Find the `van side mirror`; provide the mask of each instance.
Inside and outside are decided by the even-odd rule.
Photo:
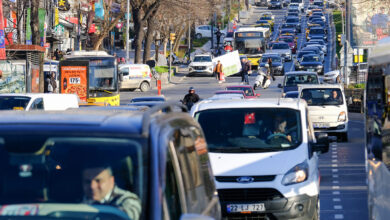
[[[278,88],[282,88],[282,85],[280,84],[278,84]]]
[[[123,80],[123,73],[119,73],[119,81],[122,82]]]
[[[213,220],[215,219],[211,217],[198,214],[190,214],[186,213],[188,214],[183,214],[180,218],[180,220]]]
[[[316,143],[312,143],[311,145],[312,147],[312,151],[314,152],[327,153],[329,150],[329,144],[330,140],[327,133],[317,133],[315,134],[316,138]]]

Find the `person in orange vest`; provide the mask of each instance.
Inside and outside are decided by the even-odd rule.
[[[222,69],[223,67],[221,63],[220,64],[220,60],[218,60],[217,64],[214,69],[214,74],[215,72],[216,76],[220,83],[222,82]]]

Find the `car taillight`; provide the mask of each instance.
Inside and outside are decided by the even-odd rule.
[[[149,77],[152,78],[152,75],[150,71],[149,73]]]

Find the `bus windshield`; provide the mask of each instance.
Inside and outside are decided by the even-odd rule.
[[[91,58],[89,65],[89,90],[97,90],[101,89],[108,90],[117,90],[117,71],[115,63],[115,58]]]
[[[240,54],[259,54],[264,52],[263,47],[262,41],[259,39],[237,39],[236,42],[236,47]]]

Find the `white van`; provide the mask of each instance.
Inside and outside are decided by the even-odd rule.
[[[318,219],[319,207],[319,183],[318,154],[329,151],[329,143],[327,134],[319,134],[315,137],[314,131],[307,114],[307,106],[304,100],[298,99],[249,99],[247,100],[223,100],[200,102],[192,108],[191,114],[201,125],[207,141],[212,167],[224,217],[247,217],[253,219],[268,217],[279,219]]]
[[[316,132],[327,132],[329,135],[336,136],[343,141],[348,141],[348,110],[343,88],[340,84],[322,84],[320,85],[299,85],[299,97],[307,101],[309,112],[310,118],[313,123],[313,126]]]
[[[28,111],[35,110],[56,111],[65,110],[73,108],[79,108],[79,100],[77,95],[73,94],[64,94],[42,93],[29,93],[25,94],[11,93],[9,94],[0,94],[0,110],[23,110]]]
[[[119,65],[119,72],[123,75],[123,79],[121,83],[120,89],[127,89],[132,90],[139,89],[143,92],[145,92],[149,90],[151,86],[151,84],[152,74],[149,66],[145,64],[122,64],[124,65]]]

